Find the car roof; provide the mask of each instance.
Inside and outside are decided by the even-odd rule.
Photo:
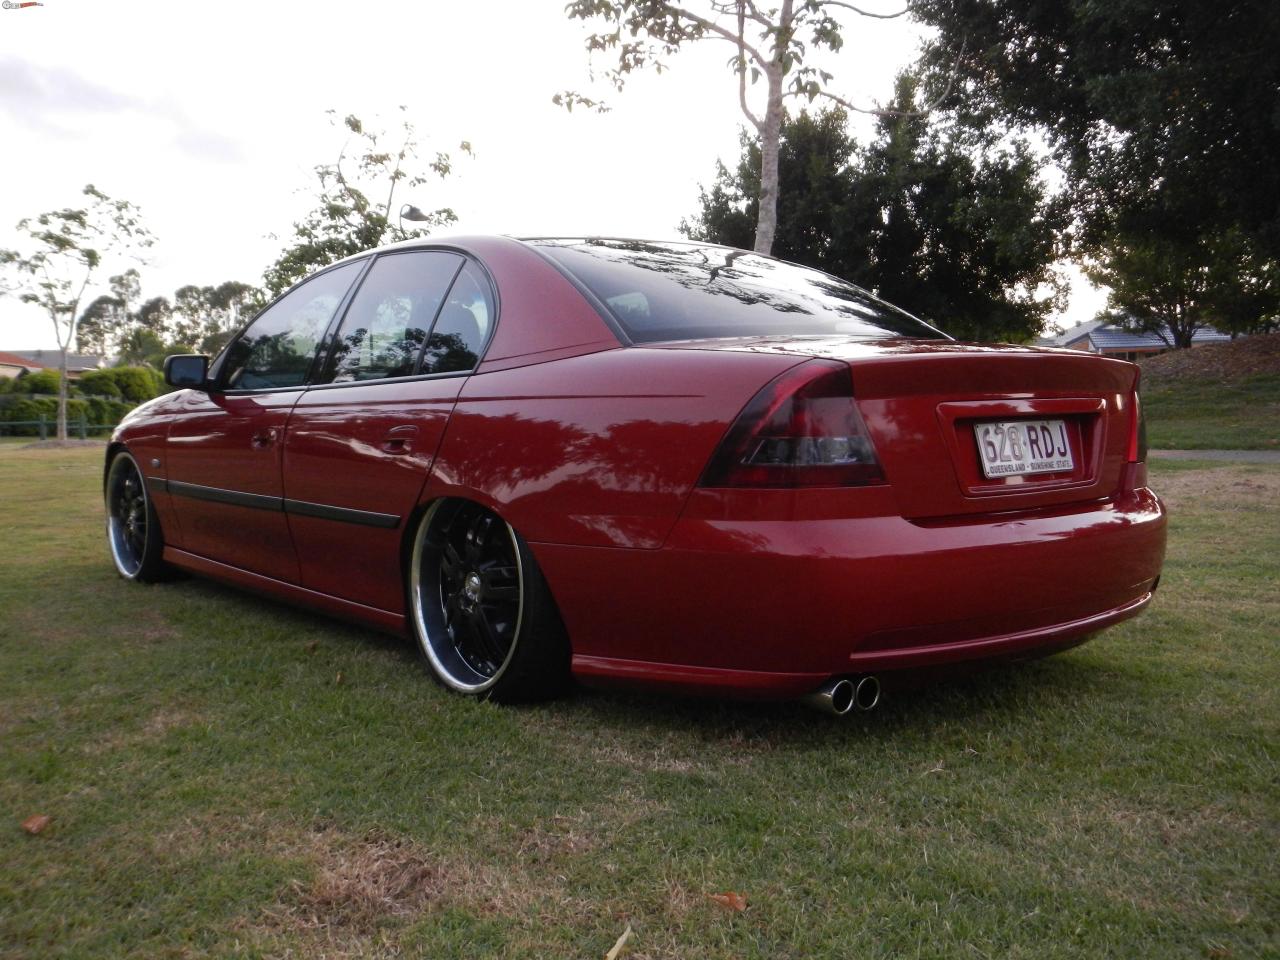
[[[464,235],[429,236],[406,239],[361,251],[326,266],[331,267],[361,259],[369,255],[425,248],[451,248],[474,254],[475,241],[507,240],[519,243],[540,242],[572,243],[600,241],[620,243],[652,243],[733,250],[740,249],[726,245],[686,239],[661,239],[582,234],[570,234],[558,236],[515,236],[503,234],[468,234]],[[771,259],[780,259],[764,254],[753,254]]]

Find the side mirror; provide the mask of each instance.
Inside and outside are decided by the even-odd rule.
[[[165,358],[163,370],[164,380],[168,385],[179,388],[206,389],[209,358],[203,355],[172,355]]]

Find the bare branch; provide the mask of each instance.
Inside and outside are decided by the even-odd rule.
[[[718,2],[712,1],[711,6],[717,13],[737,15],[741,12],[744,17],[766,28],[772,27],[772,22],[760,12],[752,0],[734,0],[734,2]]]
[[[734,44],[741,52],[749,53],[762,68],[769,62],[753,45],[747,43],[743,37],[712,21],[706,19],[692,12],[680,7],[670,6],[671,12],[684,17],[700,27],[718,37]]]
[[[406,137],[398,154],[396,165],[391,176],[391,182],[385,209],[385,218],[390,222],[391,205],[398,182],[402,175],[402,168],[413,134],[406,120]]]
[[[820,7],[833,6],[848,9],[862,16],[877,19],[895,19],[908,13],[910,9],[905,7],[901,10],[894,13],[884,14],[868,11],[849,3],[838,0],[818,0],[815,6]]]

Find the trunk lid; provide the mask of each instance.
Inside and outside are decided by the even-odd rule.
[[[1044,508],[1105,498],[1119,490],[1126,461],[1136,370],[1132,364],[1073,351],[1004,345],[979,345],[945,341],[808,337],[770,337],[672,342],[648,345],[663,348],[777,353],[842,360],[852,369],[854,393],[903,517],[931,519]],[[1016,421],[1025,429],[1033,420],[1052,426],[1059,441],[1069,444],[1073,463],[1071,470],[986,477],[979,448],[983,428]]]

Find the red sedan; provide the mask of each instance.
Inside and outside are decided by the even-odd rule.
[[[397,245],[349,258],[304,280],[257,315],[217,358],[170,357],[165,370],[175,391],[135,410],[117,430],[107,451],[105,482],[110,550],[123,577],[150,581],[177,567],[412,637],[436,677],[455,691],[502,701],[551,695],[569,682],[646,684],[681,691],[778,698],[810,695],[834,712],[875,705],[880,674],[962,661],[1038,655],[1063,649],[1144,609],[1160,580],[1166,513],[1148,485],[1136,366],[1072,352],[957,343],[923,322],[832,276],[740,250],[693,243],[484,237]]]

